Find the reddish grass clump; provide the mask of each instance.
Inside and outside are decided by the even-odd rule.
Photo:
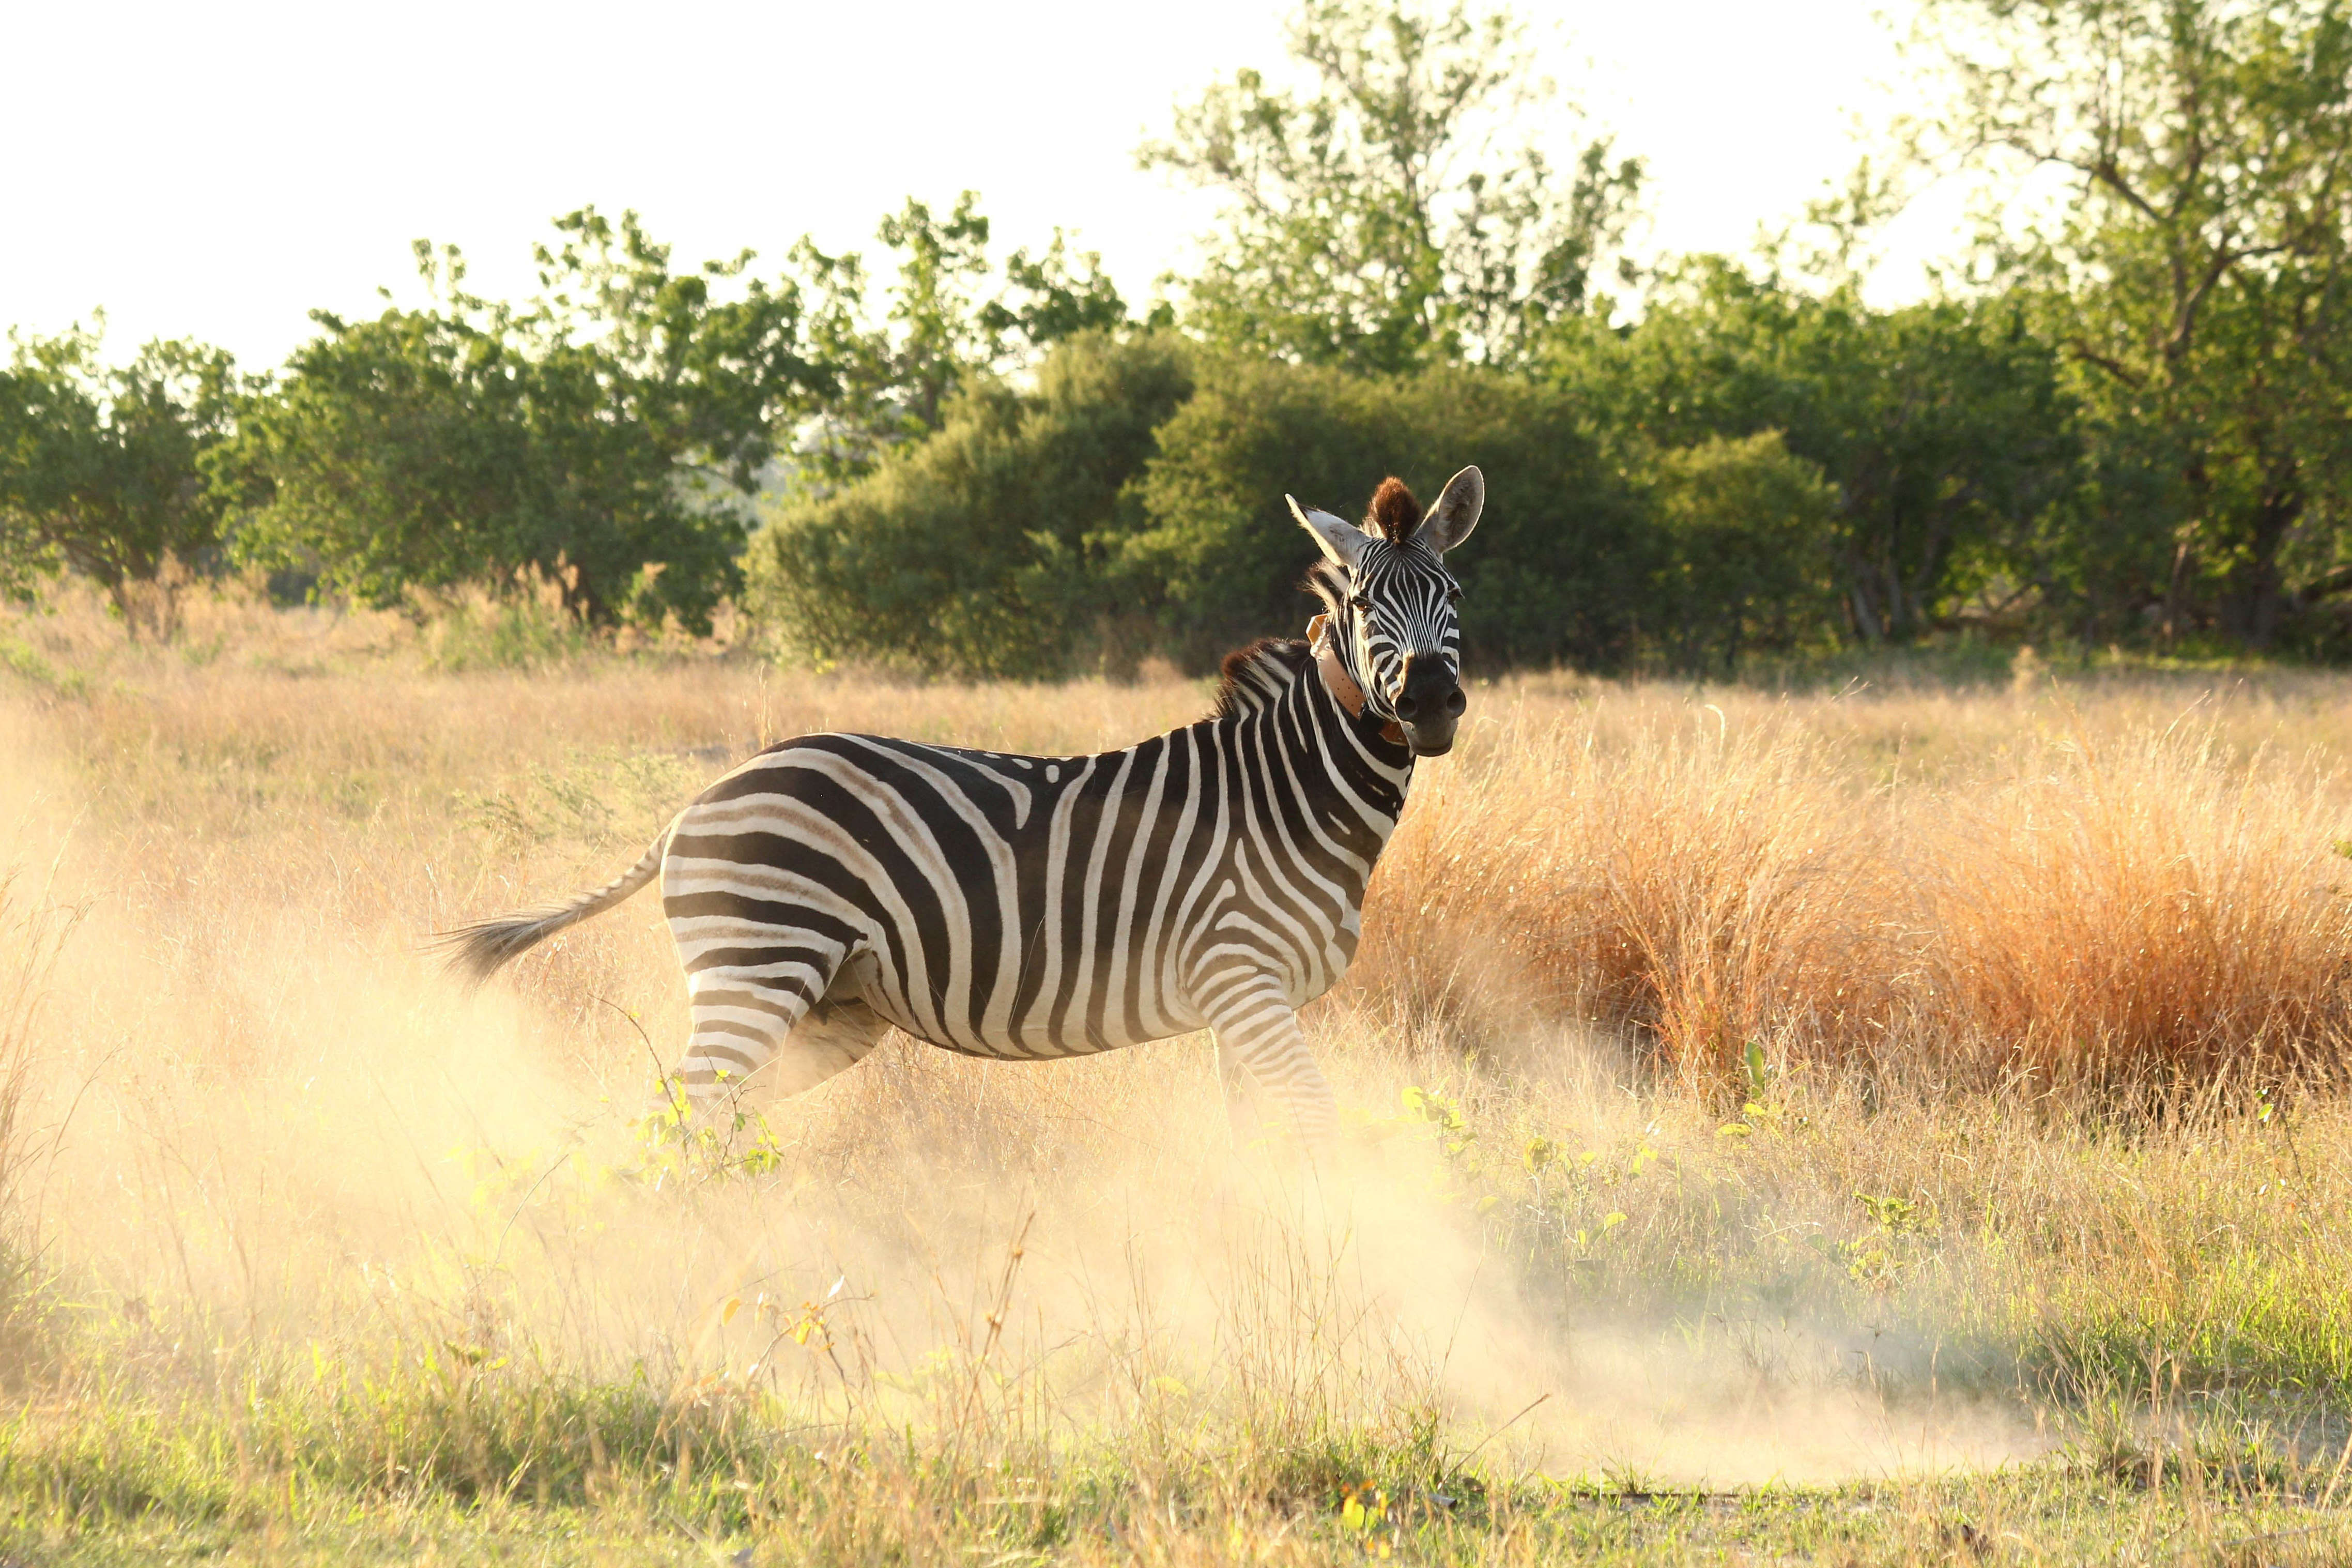
[[[1829,1065],[1920,1085],[2032,1084],[2132,1092],[2338,1077],[2352,1032],[2352,906],[2334,835],[2341,780],[2326,767],[2226,745],[2214,727],[2025,738],[2018,747],[1906,784],[1803,711],[1748,701],[1736,719],[1714,703],[1675,710],[1639,690],[1560,722],[1558,710],[1520,706],[1486,736],[1471,765],[1427,773],[1374,888],[1358,984],[1405,1014],[1476,1012],[1489,1026],[1566,1012],[1630,1030],[1648,1059],[1685,1087],[1735,1085],[1751,1042],[1778,1061]]]
[[[1933,943],[1916,1009],[1915,1033],[1948,1041],[1950,1053],[2052,1084],[2155,1086],[2339,1076],[2352,1021],[2346,965],[2352,957],[2351,868],[2333,847],[2326,776],[2261,753],[2233,760],[2208,735],[2172,733],[2055,748],[2020,766],[2010,779],[1943,804],[1933,853],[1918,874]]]

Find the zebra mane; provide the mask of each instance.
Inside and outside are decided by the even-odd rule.
[[[1213,717],[1236,717],[1271,708],[1311,660],[1310,647],[1304,640],[1265,638],[1230,654],[1223,660]]]
[[[1322,601],[1325,611],[1336,624],[1344,622],[1349,600],[1352,591],[1349,577],[1339,566],[1326,560],[1317,560],[1298,584],[1302,591],[1312,594]]]
[[[1378,488],[1369,508],[1365,525],[1368,530],[1376,529],[1391,544],[1402,544],[1409,542],[1423,520],[1423,509],[1402,480],[1392,476],[1384,479]]]

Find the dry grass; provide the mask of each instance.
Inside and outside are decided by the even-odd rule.
[[[1311,1024],[1369,1150],[1309,1185],[1278,1159],[1229,1151],[1201,1041],[1037,1068],[972,1062],[899,1043],[780,1116],[757,1168],[714,1179],[634,1131],[653,1063],[682,1036],[681,987],[650,902],[572,931],[468,1004],[415,950],[426,930],[604,879],[705,778],[776,735],[845,727],[1050,752],[1115,744],[1201,712],[1197,687],[914,688],[777,670],[702,648],[633,658],[521,637],[531,669],[450,672],[446,630],[192,598],[173,645],[131,645],[86,605],[0,628],[0,808],[21,867],[0,959],[0,1044],[25,1053],[15,1209],[45,1274],[39,1333],[10,1342],[20,1416],[0,1441],[0,1515],[40,1551],[139,1556],[143,1518],[336,1555],[348,1520],[475,1556],[556,1521],[632,1553],[689,1552],[712,1531],[782,1561],[956,1554],[1313,1560],[1384,1544],[1465,1561],[1569,1550],[1676,1559],[1749,1540],[1709,1504],[1624,1521],[1591,1487],[1877,1479],[1858,1554],[1906,1561],[1948,1547],[1955,1516],[2093,1556],[2318,1524],[2352,1386],[2351,1102],[2343,1098],[2347,682],[2168,677],[1801,697],[1535,678],[1479,689],[1460,752],[1428,768],[1379,883],[1357,972]],[[1755,1550],[1809,1553],[1851,1491],[1775,1516]]]
[[[2180,684],[2097,696],[2050,692],[1773,701],[1741,692],[1597,689],[1571,706],[1533,683],[1501,690],[1465,765],[1431,772],[1367,916],[1369,984],[1411,1012],[1492,994],[1488,1016],[1538,1004],[1622,1027],[1685,1090],[1736,1089],[1751,1040],[1781,1064],[1862,1068],[1881,1089],[2063,1089],[2133,1099],[2336,1082],[2352,1037],[2352,869],[2338,848],[2347,786],[2341,752],[2304,739],[2318,726],[2271,692],[2224,700]],[[2304,701],[2339,703],[2324,685],[2296,681]]]

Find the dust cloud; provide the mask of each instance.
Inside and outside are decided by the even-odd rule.
[[[568,1377],[646,1376],[688,1398],[779,1393],[806,1414],[813,1443],[857,1422],[980,1424],[1054,1442],[1190,1443],[1331,1427],[1439,1424],[1446,1450],[1502,1469],[1649,1484],[1816,1481],[1993,1464],[2037,1451],[2037,1436],[2007,1405],[1941,1387],[1931,1340],[1834,1318],[1822,1304],[1693,1289],[1685,1302],[1613,1308],[1561,1247],[1507,1246],[1439,1141],[1384,1112],[1335,1168],[1313,1173],[1276,1150],[1234,1147],[1201,1039],[1036,1068],[962,1061],[896,1039],[841,1080],[770,1112],[776,1142],[751,1168],[717,1179],[686,1168],[638,1131],[651,1064],[681,1037],[677,979],[648,900],[468,999],[417,952],[416,886],[380,864],[270,863],[269,847],[100,837],[31,723],[0,710],[0,817],[16,893],[72,915],[36,1022],[38,1070],[20,1186],[45,1258],[129,1378],[166,1401],[446,1348]],[[1439,1069],[1369,1014],[1334,1007],[1315,1023],[1344,1102],[1388,1109],[1403,1081]],[[1641,1137],[1633,1098],[1590,1080],[1605,1061],[1538,1108],[1565,1136],[1612,1148]],[[1693,1279],[1738,1268],[1706,1252],[1748,1245],[1730,1226],[1657,1245]]]

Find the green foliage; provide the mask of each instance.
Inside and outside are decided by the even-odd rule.
[[[2339,0],[2242,6],[2205,0],[1944,0],[1927,16],[1949,65],[1954,102],[1926,140],[1994,164],[2058,172],[2065,186],[2047,220],[2027,226],[1992,214],[1982,249],[1994,275],[2031,287],[2042,305],[2042,332],[2063,348],[2100,440],[2099,515],[2078,546],[2115,562],[2105,586],[2122,610],[2159,609],[2168,639],[2207,626],[2255,648],[2269,646],[2295,616],[2352,587],[2352,447],[2343,437],[2352,401],[2352,12]]]
[[[211,552],[218,542],[222,507],[198,477],[198,461],[228,434],[238,385],[227,353],[184,342],[152,341],[125,367],[102,363],[100,332],[76,328],[56,337],[12,338],[10,362],[0,373],[0,595],[24,598],[37,579],[68,565],[100,584],[135,632],[130,587],[156,578],[169,561],[189,562]]]
[[[1473,660],[1612,668],[1654,650],[1682,669],[1731,668],[1748,651],[1822,646],[1851,624],[1885,636],[1892,605],[1903,606],[1902,635],[1922,629],[2034,536],[2074,479],[2075,449],[2048,352],[1997,313],[1942,306],[1874,314],[1850,299],[1819,300],[1718,267],[1696,273],[1687,292],[1633,331],[1563,341],[1549,382],[1464,367],[1391,377],[1213,353],[1181,377],[1160,370],[1172,349],[1090,345],[1046,363],[1037,393],[977,388],[955,406],[948,432],[856,487],[782,511],[751,553],[756,603],[808,657],[877,659],[975,675],[1058,674],[1113,637],[1130,656],[1147,635],[1192,668],[1303,617],[1295,586],[1314,555],[1283,510],[1285,493],[1346,514],[1382,475],[1399,473],[1428,493],[1465,461],[1486,469],[1490,497],[1476,547],[1457,563]],[[1102,378],[1114,362],[1148,384]]]
[[[1345,516],[1356,514],[1383,475],[1401,475],[1427,500],[1464,464],[1477,463],[1487,476],[1486,503],[1476,537],[1448,565],[1466,587],[1461,612],[1472,662],[1616,664],[1632,655],[1656,558],[1656,535],[1643,527],[1636,492],[1607,465],[1577,399],[1564,392],[1491,370],[1444,369],[1392,379],[1234,357],[1204,364],[1198,393],[1165,425],[1139,490],[1150,526],[1126,546],[1136,573],[1150,586],[1175,648],[1196,665],[1239,642],[1302,624],[1307,607],[1293,588],[1314,558],[1314,547],[1285,510],[1286,493]]]
[[[1147,334],[1124,342],[1093,335],[1072,340],[1043,362],[1034,393],[990,383],[960,395],[942,432],[833,496],[786,505],[755,541],[747,559],[751,604],[795,653],[821,663],[859,660],[975,676],[1044,677],[1097,662],[1118,668],[1157,646],[1202,668],[1235,644],[1299,625],[1307,610],[1295,590],[1314,552],[1283,508],[1285,493],[1346,511],[1386,473],[1406,474],[1429,496],[1465,461],[1485,466],[1490,488],[1476,548],[1458,562],[1475,657],[1490,661],[1613,663],[1631,655],[1660,559],[1658,535],[1642,526],[1639,490],[1611,472],[1567,395],[1501,373],[1455,370],[1397,379],[1215,355],[1200,362],[1173,340]],[[1780,603],[1759,591],[1741,599],[1765,616]]]
[[[1477,1135],[1470,1131],[1458,1100],[1437,1090],[1412,1084],[1400,1091],[1400,1102],[1406,1114],[1426,1125],[1451,1157],[1458,1158],[1467,1152]]]
[[[0,668],[51,698],[72,700],[86,700],[89,693],[89,678],[78,669],[61,673],[33,647],[13,637],[0,637]]]
[[[1776,277],[1756,277],[1720,258],[1700,258],[1671,277],[1638,329],[1561,340],[1554,350],[1553,374],[1640,447],[1657,450],[1778,430],[1787,451],[1817,466],[1836,487],[1829,542],[1835,584],[1850,627],[1864,640],[1910,638],[1950,616],[1969,594],[2004,588],[2004,574],[2032,551],[2076,493],[2080,445],[2053,349],[2034,334],[2017,302],[1939,300],[1894,310],[1871,310],[1850,290],[1811,295]]]
[[[1606,330],[1591,311],[1593,265],[1618,239],[1641,171],[1593,142],[1564,182],[1530,153],[1490,159],[1497,130],[1540,98],[1509,17],[1313,0],[1291,26],[1295,91],[1246,70],[1211,89],[1144,157],[1230,198],[1205,270],[1183,292],[1184,323],[1216,347],[1133,490],[1063,528],[1093,542],[1056,557],[1099,615],[1150,609],[1169,647],[1190,665],[1297,619],[1286,585],[1311,556],[1284,528],[1284,492],[1344,510],[1388,471],[1426,487],[1469,459],[1504,488],[1465,574],[1474,658],[1605,667],[1647,657],[1692,671],[1842,640],[1898,644],[1961,624],[2127,639],[2153,623],[2260,644],[2352,584],[2342,298],[2352,26],[2332,0],[2253,14],[2190,0],[2065,0],[2042,6],[1950,0],[1930,14],[1955,48],[1958,105],[1943,128],[1960,149],[2003,149],[2076,171],[2081,197],[2054,226],[2005,229],[1987,289],[1885,310],[1862,301],[1858,259],[1894,186],[1868,166],[1811,217],[1834,231],[1832,250],[1801,258],[1784,238],[1759,271],[1710,257],[1666,267],[1638,325]],[[1045,671],[1068,657],[1068,624],[1045,637],[1033,558],[1000,549],[973,567],[917,567],[891,589],[885,646],[935,669]],[[902,226],[920,279],[954,274],[958,245],[977,241],[966,205],[942,225],[913,205]],[[901,529],[872,562],[911,563],[908,497],[836,521],[830,560],[855,564],[854,534]],[[931,639],[919,606],[954,604],[952,628]],[[1540,373],[1542,389],[1492,374],[1499,366]],[[952,289],[917,293],[946,320]],[[989,353],[976,327],[961,358]]]
[[[712,1182],[772,1175],[782,1163],[782,1147],[763,1117],[734,1100],[711,1117],[697,1118],[683,1079],[663,1072],[656,1079],[656,1105],[635,1124],[641,1163],[627,1174],[633,1179],[656,1187],[670,1183]],[[797,1340],[805,1346],[812,1328],[822,1331],[822,1314],[801,1320]]]
[[[1521,129],[1559,107],[1510,14],[1385,0],[1305,0],[1287,28],[1288,78],[1239,70],[1187,105],[1139,157],[1223,198],[1201,268],[1140,332],[1097,257],[1054,239],[996,262],[974,192],[943,208],[912,198],[878,226],[879,266],[802,241],[775,279],[752,277],[750,253],[680,271],[635,219],[581,209],[537,248],[539,291],[519,304],[470,295],[460,255],[418,244],[429,302],[362,321],[328,315],[273,386],[242,385],[220,353],[164,342],[110,371],[91,333],[19,342],[0,383],[0,596],[69,567],[166,629],[174,565],[230,554],[376,604],[438,605],[461,584],[558,582],[565,626],[677,621],[697,632],[749,571],[779,640],[803,656],[982,676],[1045,676],[1169,650],[1190,666],[1301,618],[1289,586],[1313,555],[1281,508],[1285,492],[1344,512],[1390,472],[1426,490],[1466,461],[1487,470],[1488,520],[1460,567],[1473,660],[1735,670],[1769,656],[1940,634],[2352,650],[2352,0],[2242,7],[2210,0],[1935,0],[1921,26],[1948,65],[1949,103],[1903,131],[1910,163],[1872,160],[1806,217],[1831,243],[1767,240],[1753,266],[1710,256],[1662,263],[1633,323],[1598,289],[1632,216],[1643,170],[1593,136],[1554,168]],[[2063,201],[1987,210],[1976,263],[1920,304],[1884,310],[1861,296],[1870,237],[1923,154],[2058,172]],[[519,604],[448,619],[448,660],[460,666],[555,658],[537,612]],[[754,494],[770,519],[743,559]]]
[[[589,207],[558,220],[556,241],[534,247],[541,291],[520,305],[472,295],[458,251],[416,247],[430,304],[358,321],[318,312],[322,335],[295,353],[278,386],[247,405],[237,439],[211,461],[215,492],[236,507],[237,552],[247,563],[314,573],[320,590],[388,605],[426,590],[524,577],[564,584],[564,610],[591,622],[678,620],[700,633],[717,599],[736,590],[749,497],[781,480],[793,494],[819,494],[871,471],[887,452],[938,430],[961,390],[1071,334],[1124,322],[1126,307],[1091,255],[1072,257],[1060,235],[1038,256],[1014,251],[995,297],[982,300],[989,225],[968,191],[944,218],[912,199],[879,232],[901,262],[882,320],[870,320],[867,274],[858,255],[827,256],[803,240],[776,280],[751,275],[751,252],[679,272],[631,212],[614,224]]]
[[[700,777],[680,759],[655,752],[591,752],[568,759],[563,766],[533,768],[515,786],[478,795],[460,792],[447,803],[457,816],[491,840],[519,849],[561,841],[606,851],[625,844],[639,844],[675,810],[675,802],[696,788]]]
[[[680,274],[629,213],[616,227],[591,208],[559,220],[560,245],[536,248],[543,293],[520,308],[467,293],[462,256],[418,243],[418,263],[435,302],[357,322],[314,312],[324,333],[295,354],[278,388],[247,406],[236,440],[215,457],[215,480],[238,504],[237,552],[249,563],[317,570],[321,589],[391,605],[415,586],[437,587],[528,572],[564,581],[570,607],[597,620],[613,618],[649,563],[662,563],[657,598],[693,629],[706,629],[711,605],[733,588],[741,523],[724,496],[749,494],[777,440],[832,386],[832,373],[806,353],[799,286],[746,278],[751,253]]]
[[[1308,0],[1289,26],[1288,50],[1313,82],[1304,95],[1276,89],[1256,70],[1242,70],[1178,113],[1171,139],[1142,149],[1144,166],[1170,169],[1226,197],[1219,228],[1202,240],[1208,267],[1186,284],[1184,322],[1214,342],[1295,360],[1385,374],[1465,361],[1502,365],[1524,361],[1554,322],[1587,309],[1594,265],[1622,237],[1643,172],[1637,159],[1611,163],[1607,139],[1591,142],[1565,178],[1528,142],[1490,162],[1495,138],[1536,117],[1560,113],[1521,45],[1522,27],[1505,11],[1475,16],[1458,3],[1438,16],[1383,0]]]
[[[1857,1192],[1854,1196],[1873,1228],[1849,1242],[1836,1243],[1822,1239],[1820,1249],[1856,1283],[1873,1290],[1888,1291],[1899,1286],[1928,1258],[1925,1243],[1933,1239],[1934,1225],[1930,1211],[1916,1198]]]
[[[1788,452],[1778,431],[1764,431],[1739,440],[1713,437],[1697,445],[1654,455],[1648,466],[1652,513],[1664,537],[1665,561],[1657,588],[1656,631],[1673,664],[1688,671],[1734,670],[1743,651],[1758,647],[1785,648],[1834,639],[1832,528],[1839,497],[1815,464]]]
[[[837,390],[801,435],[793,463],[819,495],[869,472],[893,448],[941,429],[960,389],[1022,366],[1053,344],[1083,332],[1113,331],[1127,323],[1127,306],[1092,253],[1071,254],[1060,230],[1041,256],[1017,249],[1005,260],[996,297],[980,298],[993,271],[986,253],[992,227],[967,190],[943,219],[913,197],[878,226],[877,237],[898,259],[887,309],[876,321],[868,272],[857,253],[828,258],[804,240],[794,255],[821,302],[812,320],[813,338],[837,378]]]
[[[553,594],[465,595],[433,609],[423,637],[427,666],[451,674],[488,669],[540,670],[557,666],[585,652],[591,642],[579,616],[565,608],[559,585]]]
[[[1153,433],[1192,390],[1192,353],[1171,338],[1147,334],[1123,341],[1091,332],[1069,339],[1044,360],[1031,393],[990,381],[958,395],[940,435],[886,461],[873,475],[830,496],[787,504],[754,541],[748,558],[751,603],[798,653],[820,661],[865,660],[981,675],[1033,676],[1059,672],[1091,647],[1118,654],[1117,629],[1129,598],[1118,548],[1132,514],[1121,490],[1152,451]]]

